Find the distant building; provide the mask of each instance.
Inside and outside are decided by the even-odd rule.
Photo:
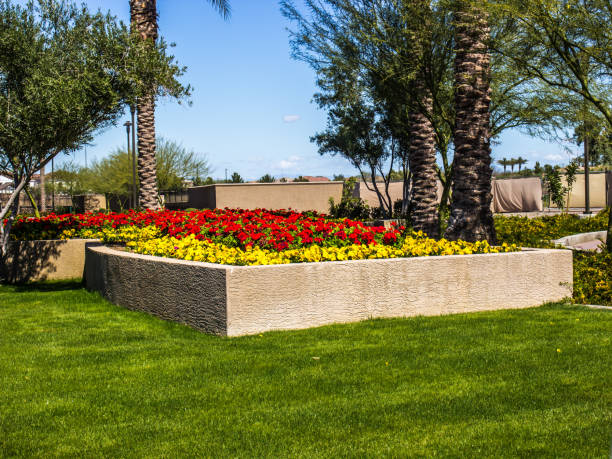
[[[320,176],[303,176],[303,178],[307,180],[309,182],[327,182],[331,181],[328,177]]]

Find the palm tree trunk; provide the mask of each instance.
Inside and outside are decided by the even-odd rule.
[[[446,233],[446,237],[453,240],[461,239],[470,241],[487,240],[492,244],[496,243],[496,238],[492,213],[490,208],[492,199],[491,186],[491,154],[489,132],[490,116],[489,112],[490,98],[490,57],[486,43],[489,37],[489,30],[486,13],[477,7],[471,6],[469,0],[458,0],[454,18],[457,53],[455,59],[455,91],[456,125],[454,140],[455,148],[453,194],[449,224]]]
[[[431,112],[432,106],[431,95],[425,91],[422,84],[417,83],[419,92],[423,94],[422,99],[423,110],[410,112],[410,134],[411,142],[409,152],[409,167],[412,174],[412,198],[413,210],[411,214],[413,229],[417,231],[422,231],[432,238],[437,238],[439,234],[437,191],[435,136],[434,130],[430,121],[422,112]]]
[[[137,107],[137,127],[138,149],[138,178],[140,186],[139,189],[139,204],[141,208],[154,210],[159,209],[159,203],[157,186],[156,165],[155,121],[155,98],[152,96],[148,96],[139,100]]]
[[[607,238],[606,247],[608,252],[612,254],[612,205],[610,205],[609,208],[609,215],[607,231]]]
[[[40,168],[40,212],[42,213],[46,213],[47,209],[46,200],[46,192],[45,167]]]
[[[137,109],[138,167],[138,176],[140,185],[139,194],[139,203],[142,208],[155,210],[159,208],[159,203],[156,179],[155,132],[155,88],[151,88],[151,92],[138,100]],[[156,0],[130,0],[131,27],[140,33],[142,39],[157,40],[157,17]]]

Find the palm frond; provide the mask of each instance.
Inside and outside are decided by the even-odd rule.
[[[231,15],[231,11],[230,2],[227,0],[208,0],[210,4],[214,7],[225,20],[229,19]]]

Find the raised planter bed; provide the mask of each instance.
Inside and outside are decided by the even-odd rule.
[[[25,241],[14,241],[9,243],[9,252],[6,277],[9,283],[14,283],[48,280],[63,280],[83,277],[85,262],[85,247],[90,244],[100,243],[94,239],[71,239],[69,240],[47,240]]]
[[[273,330],[299,329],[334,323],[349,322],[381,317],[403,317],[421,315],[433,315],[536,306],[549,301],[555,301],[571,295],[572,275],[572,255],[570,251],[527,249],[521,252],[493,254],[368,260],[241,267],[180,260],[136,254],[105,246],[89,246],[86,252],[86,282],[89,289],[97,291],[114,303],[131,309],[145,311],[165,319],[180,322],[206,332],[231,336],[251,334]]]

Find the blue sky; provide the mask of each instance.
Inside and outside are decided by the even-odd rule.
[[[291,59],[286,27],[290,24],[281,16],[277,0],[232,0],[232,17],[226,23],[205,0],[182,1],[158,0],[160,33],[167,41],[177,43],[172,50],[180,64],[189,67],[183,81],[194,86],[191,106],[179,105],[174,100],[160,100],[156,111],[158,135],[181,142],[186,147],[205,154],[213,168],[213,177],[223,177],[227,168],[229,174],[236,171],[246,178],[255,179],[267,173],[277,176],[355,174],[354,170],[345,159],[320,155],[308,138],[325,126],[325,113],[310,102],[316,89],[314,72],[305,64]],[[493,146],[494,158],[523,156],[529,160],[528,167],[538,160],[544,163],[566,163],[569,157],[563,146],[528,137],[517,131],[507,131],[498,139],[499,144]],[[116,127],[103,131],[87,149],[88,160],[104,157],[117,147],[126,145],[124,116]],[[89,8],[109,10],[125,22],[129,20],[129,0],[87,0]],[[75,162],[85,163],[84,152],[74,155]]]

